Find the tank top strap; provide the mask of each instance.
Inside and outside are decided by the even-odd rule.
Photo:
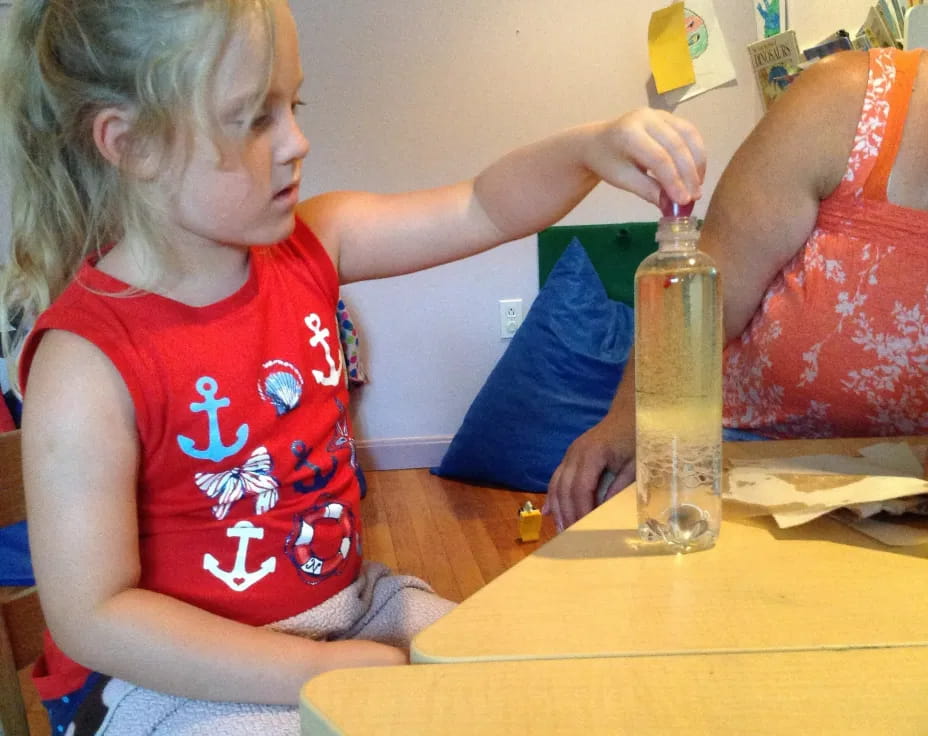
[[[878,76],[875,72],[875,66],[884,66],[887,62],[894,66],[895,72],[891,83],[884,88],[882,101],[888,106],[888,114],[883,137],[872,169],[864,184],[863,196],[872,200],[886,201],[889,177],[896,159],[905,123],[922,52],[918,50],[914,51],[901,51],[894,49],[870,49],[870,86]]]

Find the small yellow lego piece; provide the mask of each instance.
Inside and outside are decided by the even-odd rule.
[[[520,509],[519,514],[519,537],[524,542],[536,541],[539,540],[542,523],[542,518],[541,511],[533,506],[532,501],[526,501]]]

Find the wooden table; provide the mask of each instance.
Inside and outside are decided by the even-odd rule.
[[[928,646],[928,548],[888,548],[826,517],[790,530],[779,530],[770,517],[743,518],[727,506],[717,547],[688,555],[648,555],[638,543],[634,492],[627,489],[488,584],[414,639],[411,652],[413,662],[454,662],[493,660],[844,649],[858,647]],[[875,439],[726,444],[727,458],[845,452],[875,443]]]
[[[331,671],[309,681],[301,691],[302,734],[377,734],[498,734],[502,736],[549,734],[813,734],[925,734],[928,717],[928,647],[890,649],[660,657],[491,662]]]

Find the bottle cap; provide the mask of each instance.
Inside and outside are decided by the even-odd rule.
[[[659,207],[664,217],[687,217],[691,215],[694,207],[694,202],[690,202],[682,205],[675,202],[662,190],[660,196]]]

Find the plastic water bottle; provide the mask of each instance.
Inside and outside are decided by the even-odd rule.
[[[698,250],[698,221],[678,206],[668,204],[664,216],[660,219],[657,234],[659,249],[642,261],[635,275],[636,478],[639,534],[642,540],[672,552],[686,552],[714,546],[721,521],[722,315],[720,278],[712,259]]]

